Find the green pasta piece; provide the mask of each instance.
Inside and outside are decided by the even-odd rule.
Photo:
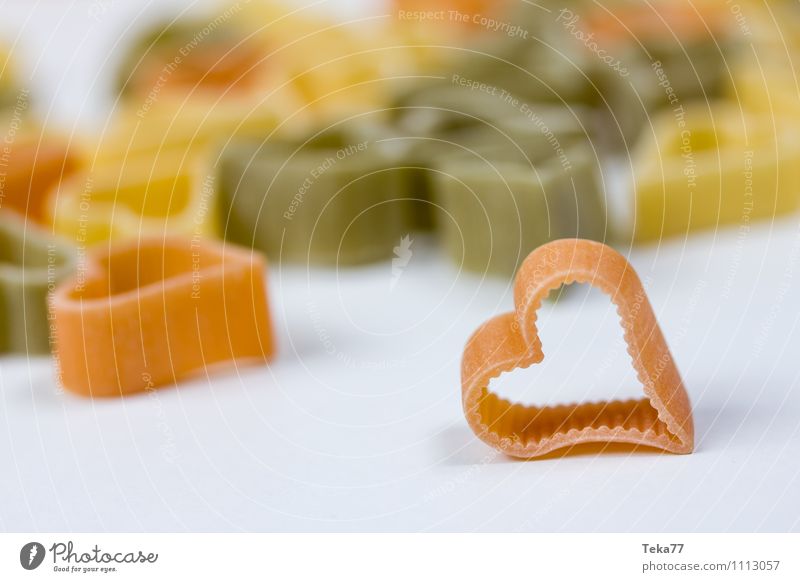
[[[512,98],[499,91],[493,91],[493,88],[458,84],[460,82],[468,83],[467,79],[454,75],[450,82],[414,92],[397,101],[395,105],[395,112],[399,127],[406,131],[431,133],[449,131],[485,124],[514,114],[519,110],[514,106]]]
[[[0,212],[0,352],[43,354],[50,351],[50,323],[48,315],[48,294],[58,282],[71,275],[75,266],[75,258],[73,249],[61,241],[24,222],[11,212]]]
[[[540,160],[552,156],[564,159],[569,145],[579,141],[589,142],[593,137],[593,124],[587,111],[579,106],[572,108],[554,105],[530,104],[516,101],[499,110],[506,115],[485,119],[480,122],[464,126],[442,125],[453,129],[433,133],[427,140],[420,140],[421,146],[413,149],[409,154],[415,156],[421,169],[418,181],[424,184],[417,188],[433,201],[434,178],[440,167],[440,160],[477,151],[507,152],[508,157],[529,165],[528,158]],[[434,204],[428,204],[429,209],[435,208]]]
[[[408,205],[401,200],[406,196],[404,175],[397,171],[398,159],[388,153],[384,145],[355,131],[333,129],[322,132],[302,141],[235,142],[223,152],[220,164],[220,194],[223,206],[223,231],[226,239],[261,250],[271,259],[306,264],[335,265],[357,265],[390,258],[397,242],[409,229]]]
[[[576,237],[603,240],[607,238],[607,215],[598,176],[597,156],[589,144],[564,138],[564,144],[558,148],[559,154],[541,147],[533,147],[521,152],[518,146],[490,146],[474,149],[471,153],[451,157],[441,162],[434,189],[434,200],[444,208],[437,226],[446,252],[453,261],[468,271],[505,276],[511,276],[528,253],[545,242],[561,238]]]

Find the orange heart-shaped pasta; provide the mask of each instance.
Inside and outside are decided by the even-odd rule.
[[[559,449],[587,443],[625,443],[652,447],[675,453],[689,453],[693,451],[694,431],[689,398],[638,276],[624,257],[606,245],[582,239],[564,239],[543,245],[530,254],[519,269],[515,283],[515,311],[497,316],[480,327],[468,341],[462,360],[462,401],[468,423],[477,436],[490,445],[511,456],[523,458],[537,457]],[[500,398],[489,390],[490,379],[517,368],[525,368],[542,361],[544,356],[536,325],[537,310],[548,293],[561,285],[575,282],[591,284],[606,293],[617,307],[632,363],[644,390],[644,398],[636,400],[575,404],[544,407],[527,406]]]
[[[84,273],[78,272],[73,280],[62,283],[53,293],[52,311],[55,322],[56,350],[61,382],[67,390],[84,396],[115,397],[153,389],[210,370],[213,366],[237,362],[265,363],[274,354],[274,345],[265,284],[265,262],[250,250],[197,238],[152,237],[93,248]]]

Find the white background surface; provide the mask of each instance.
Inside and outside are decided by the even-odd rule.
[[[59,392],[49,359],[0,358],[0,530],[154,531],[283,530],[783,531],[800,529],[800,224],[796,216],[741,232],[735,228],[626,252],[644,281],[694,404],[698,451],[690,456],[621,453],[519,463],[496,454],[473,436],[461,415],[459,364],[464,341],[481,322],[512,307],[509,283],[461,274],[423,238],[414,239],[412,259],[392,291],[390,263],[345,271],[272,268],[269,288],[280,355],[270,367],[237,369],[143,396],[110,401],[90,401]],[[182,3],[107,1],[100,21],[90,17],[91,2],[25,1],[0,4],[0,24],[31,73],[30,88],[42,114],[61,120],[90,122],[101,109],[112,78],[102,65],[127,26]],[[578,291],[542,313],[545,364],[510,375],[500,387],[534,403],[637,394],[614,311],[604,296]]]

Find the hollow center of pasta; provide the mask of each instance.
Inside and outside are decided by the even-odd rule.
[[[570,285],[557,303],[547,302],[538,310],[537,329],[544,355],[543,361],[526,368],[516,368],[493,379],[484,391],[480,407],[481,416],[493,432],[526,442],[538,441],[571,431],[617,429],[669,434],[645,395],[643,387],[636,375],[615,307],[601,291],[584,285]]]

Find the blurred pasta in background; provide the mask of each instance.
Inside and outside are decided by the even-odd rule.
[[[27,105],[38,97],[18,88],[14,51],[1,50],[0,104],[6,129],[1,206],[3,221],[25,220],[46,238],[55,236],[79,255],[110,241],[169,236],[227,241],[263,252],[272,262],[345,267],[392,259],[397,241],[415,231],[430,237],[456,267],[472,273],[510,279],[524,257],[539,245],[559,238],[580,237],[622,246],[646,244],[794,212],[800,203],[799,105],[796,79],[788,75],[798,43],[800,12],[792,2],[725,4],[708,1],[515,2],[394,0],[372,16],[339,19],[329,11],[266,0],[217,4],[213,10],[186,11],[143,28],[121,48],[114,83],[114,107],[99,131],[68,134],[46,126]],[[39,301],[24,306],[43,315],[46,306]]]

